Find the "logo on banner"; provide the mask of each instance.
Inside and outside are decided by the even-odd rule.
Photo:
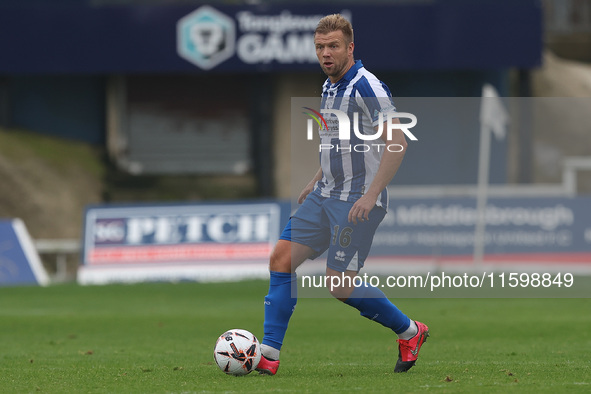
[[[313,37],[316,26],[323,15],[301,14],[294,14],[289,10],[283,10],[276,14],[260,14],[247,10],[239,10],[231,17],[209,6],[202,6],[179,20],[177,24],[177,51],[180,56],[204,70],[209,70],[236,55],[237,59],[245,64],[267,64],[273,62],[281,64],[314,64],[318,62],[316,55]],[[341,13],[350,21],[351,13],[344,9]]]
[[[233,19],[211,7],[207,6],[203,6],[178,21],[177,28],[178,52],[180,56],[203,69],[207,70],[212,68],[231,57],[234,53],[235,37],[235,24]]]
[[[150,263],[161,263],[185,261],[225,261],[251,259],[267,259],[277,236],[280,210],[276,204],[240,204],[236,205],[205,205],[137,207],[131,207],[123,209],[116,207],[93,208],[87,211],[85,237],[85,264]]]

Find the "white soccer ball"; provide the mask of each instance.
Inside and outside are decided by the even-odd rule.
[[[239,329],[232,329],[222,334],[217,340],[214,349],[214,358],[219,368],[227,374],[236,376],[245,375],[255,370],[261,358],[260,346],[259,342],[255,336],[247,330]]]

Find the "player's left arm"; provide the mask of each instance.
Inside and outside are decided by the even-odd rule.
[[[392,131],[392,136],[391,140],[386,140],[384,136],[381,137],[385,145],[377,173],[365,194],[358,200],[354,204],[349,213],[348,218],[349,222],[357,224],[357,220],[369,220],[369,213],[374,207],[380,194],[388,185],[398,170],[401,164],[407,148],[407,142],[402,130],[396,129]],[[382,130],[387,130],[387,122],[385,122]],[[391,120],[395,123],[400,123],[398,118]],[[395,145],[391,150],[387,148],[391,145]]]

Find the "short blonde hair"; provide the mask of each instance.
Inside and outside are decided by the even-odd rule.
[[[345,40],[347,44],[353,42],[354,38],[352,24],[340,14],[333,14],[324,17],[320,20],[315,30],[314,34],[327,34],[339,30],[343,33]]]

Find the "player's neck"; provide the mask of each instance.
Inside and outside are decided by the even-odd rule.
[[[348,65],[341,74],[335,77],[328,76],[330,81],[332,85],[333,84],[337,82],[343,78],[355,63],[355,62],[354,58],[351,58],[348,64]]]

